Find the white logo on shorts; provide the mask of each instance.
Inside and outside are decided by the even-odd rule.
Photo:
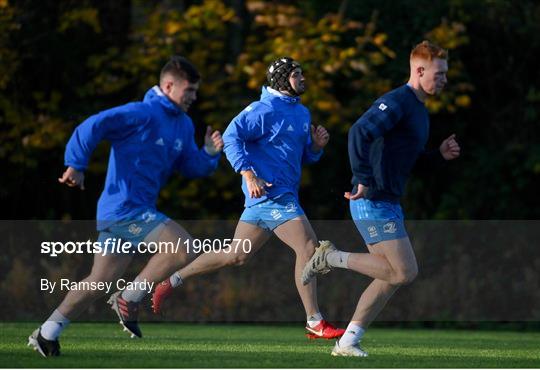
[[[142,220],[146,223],[149,223],[155,220],[156,218],[156,214],[152,212],[148,211],[141,215]],[[133,225],[135,225],[134,223]]]
[[[292,125],[288,125],[290,126],[287,128],[287,131],[294,132],[294,127],[293,129]]]
[[[386,105],[383,103],[382,103],[377,107],[382,111],[383,111],[387,109],[387,105]]]
[[[367,229],[369,233],[370,238],[371,237],[375,237],[378,236],[377,230],[375,226],[369,226]]]
[[[140,234],[142,232],[142,228],[138,226],[134,223],[129,225],[128,230],[131,234],[136,236]]]
[[[295,203],[293,202],[289,202],[286,206],[285,208],[286,212],[291,213],[293,213],[297,211],[297,207]]]
[[[277,220],[281,218],[282,216],[278,209],[273,209],[270,213],[270,214],[274,220]]]
[[[304,132],[308,132],[309,126],[309,125],[307,122],[303,124],[303,128]]]
[[[392,221],[383,225],[383,232],[386,233],[395,233],[397,229],[396,226],[395,222],[392,222]]]

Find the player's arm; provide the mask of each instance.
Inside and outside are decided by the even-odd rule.
[[[223,148],[223,140],[219,131],[214,130],[208,125],[206,131],[203,148],[199,149],[195,143],[193,123],[190,123],[191,132],[187,135],[190,139],[186,148],[176,162],[175,167],[185,176],[191,178],[204,177],[209,175],[216,170],[221,156],[221,152]]]
[[[246,184],[250,197],[255,198],[259,198],[266,194],[266,188],[273,185],[257,176],[253,165],[249,159],[245,149],[246,142],[255,141],[263,136],[263,125],[264,115],[258,113],[255,102],[233,119],[225,131],[223,136],[224,144],[224,151],[227,158],[234,170],[242,175]]]
[[[245,147],[247,142],[255,141],[263,135],[262,116],[253,112],[253,108],[248,107],[232,120],[223,134],[224,148],[224,152],[227,159],[233,168],[235,172],[240,173],[247,170],[253,170],[254,168],[248,157]]]
[[[318,126],[310,125],[310,134],[307,139],[304,149],[303,153],[302,162],[307,164],[317,162],[321,157],[323,153],[323,149],[328,143],[330,136],[326,129],[322,126]]]
[[[58,180],[61,184],[65,184],[70,187],[78,187],[82,190],[85,190],[84,183],[84,172],[76,170],[75,168],[68,166],[66,170]]]
[[[354,200],[363,197],[366,193],[370,185],[374,182],[373,177],[373,169],[371,164],[369,155],[371,147],[374,141],[381,137],[395,126],[403,115],[403,110],[399,103],[391,101],[386,101],[378,100],[365,112],[349,130],[348,141],[348,150],[350,163],[353,176],[352,182],[356,189],[354,194],[347,192],[344,194],[345,198]]]
[[[246,183],[249,195],[252,198],[260,198],[266,194],[266,188],[270,187],[273,185],[256,176],[253,170],[247,169],[249,170],[243,170],[239,172],[243,177]]]
[[[132,103],[122,106],[103,111],[90,117],[81,123],[74,131],[66,146],[64,157],[64,162],[67,168],[63,175],[57,180],[62,183],[72,187],[77,186],[84,190],[84,171],[86,170],[91,155],[98,143],[103,140],[109,140],[112,142],[123,139],[131,134],[138,128],[141,121],[147,119],[145,112],[138,103]]]

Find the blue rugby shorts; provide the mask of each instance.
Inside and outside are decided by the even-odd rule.
[[[268,199],[260,203],[245,208],[245,209],[241,216],[240,221],[246,222],[262,228],[268,231],[272,231],[280,225],[290,220],[305,214],[296,197],[290,193],[286,193],[276,197]]]
[[[121,243],[130,242],[132,246],[131,253],[135,250],[136,246],[143,241],[152,231],[170,219],[164,214],[155,210],[145,210],[132,216],[130,216],[128,220],[123,220],[115,222],[100,232],[97,240],[104,248],[106,239],[111,239],[121,240]]]
[[[404,224],[404,216],[401,206],[397,203],[393,203],[385,201],[377,201],[360,198],[359,200],[350,200],[350,211],[354,222],[358,230],[367,244],[374,244],[383,241],[394,240],[408,237]]]

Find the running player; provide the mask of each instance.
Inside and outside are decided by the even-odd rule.
[[[84,172],[94,149],[101,140],[111,141],[111,149],[105,186],[97,205],[97,228],[100,232],[98,241],[103,243],[108,239],[116,238],[137,245],[140,241],[174,242],[191,238],[186,230],[155,209],[158,193],[174,170],[190,178],[207,176],[216,169],[223,146],[223,141],[219,132],[207,127],[204,147],[199,150],[194,140],[194,127],[191,119],[186,113],[196,98],[200,76],[195,67],[186,58],[175,56],[161,70],[159,85],[149,89],[142,102],[136,102],[109,109],[92,116],[79,125],[68,142],[65,153],[65,163],[67,169],[58,181],[63,184],[84,189]],[[167,251],[153,255],[134,281],[133,289],[115,293],[109,301],[125,329],[134,336],[142,337],[137,320],[139,303],[147,293],[144,283],[159,282],[181,267],[192,261],[195,256],[182,249],[175,253]],[[71,290],[50,317],[29,337],[29,344],[44,356],[58,356],[60,352],[59,336],[66,326],[93,302],[104,294],[101,290]],[[89,282],[113,282],[122,276],[134,255],[130,253],[95,254],[91,273],[82,281]]]
[[[408,83],[380,97],[349,130],[349,154],[353,177],[353,191],[345,193],[345,198],[350,200],[351,215],[368,248],[369,253],[349,253],[337,250],[330,242],[323,242],[304,269],[302,283],[307,283],[318,273],[325,273],[336,267],[357,271],[374,279],[361,296],[353,316],[342,338],[336,342],[332,355],[366,357],[367,353],[359,345],[366,329],[379,313],[399,286],[413,281],[418,271],[416,259],[404,225],[402,210],[399,203],[411,171],[414,166],[424,167],[457,158],[460,154],[460,148],[453,135],[444,140],[438,149],[431,152],[425,151],[429,128],[429,116],[424,104],[427,97],[439,94],[447,83],[447,51],[425,40],[416,46],[410,54],[410,77]]]
[[[343,329],[337,329],[324,319],[318,307],[315,281],[305,286],[301,282],[302,269],[318,245],[316,236],[298,201],[298,192],[302,165],[318,161],[329,139],[329,134],[322,126],[312,127],[309,110],[300,103],[300,96],[305,92],[305,81],[300,64],[287,56],[272,62],[267,71],[268,86],[263,87],[260,100],[252,103],[233,119],[224,134],[225,153],[234,170],[242,175],[242,187],[245,197],[245,209],[239,221],[234,235],[234,239],[249,240],[252,246],[250,253],[239,250],[235,253],[210,253],[204,254],[160,284],[153,295],[153,306],[156,313],[160,311],[164,299],[171,294],[172,288],[181,284],[184,279],[211,272],[228,265],[242,265],[253,254],[263,246],[273,233],[292,249],[296,255],[295,282],[307,316],[306,329],[310,338],[336,338],[343,334]]]

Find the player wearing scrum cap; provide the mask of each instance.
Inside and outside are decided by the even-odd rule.
[[[267,70],[267,79],[269,86],[263,86],[260,100],[251,103],[231,121],[223,136],[225,144],[224,151],[234,170],[242,176],[242,187],[245,197],[245,209],[239,221],[234,235],[235,239],[250,240],[252,248],[249,254],[240,249],[235,253],[210,253],[204,254],[160,284],[153,295],[153,307],[155,312],[159,312],[164,299],[185,279],[210,272],[225,266],[244,264],[274,234],[296,253],[295,282],[307,315],[306,329],[310,338],[337,338],[343,334],[343,329],[337,329],[323,319],[318,306],[315,280],[304,286],[301,281],[302,270],[318,244],[316,236],[299,203],[298,196],[302,165],[318,161],[329,139],[329,133],[321,126],[312,126],[309,110],[300,103],[300,96],[305,92],[305,79],[300,64],[289,57],[282,57],[271,63]]]

